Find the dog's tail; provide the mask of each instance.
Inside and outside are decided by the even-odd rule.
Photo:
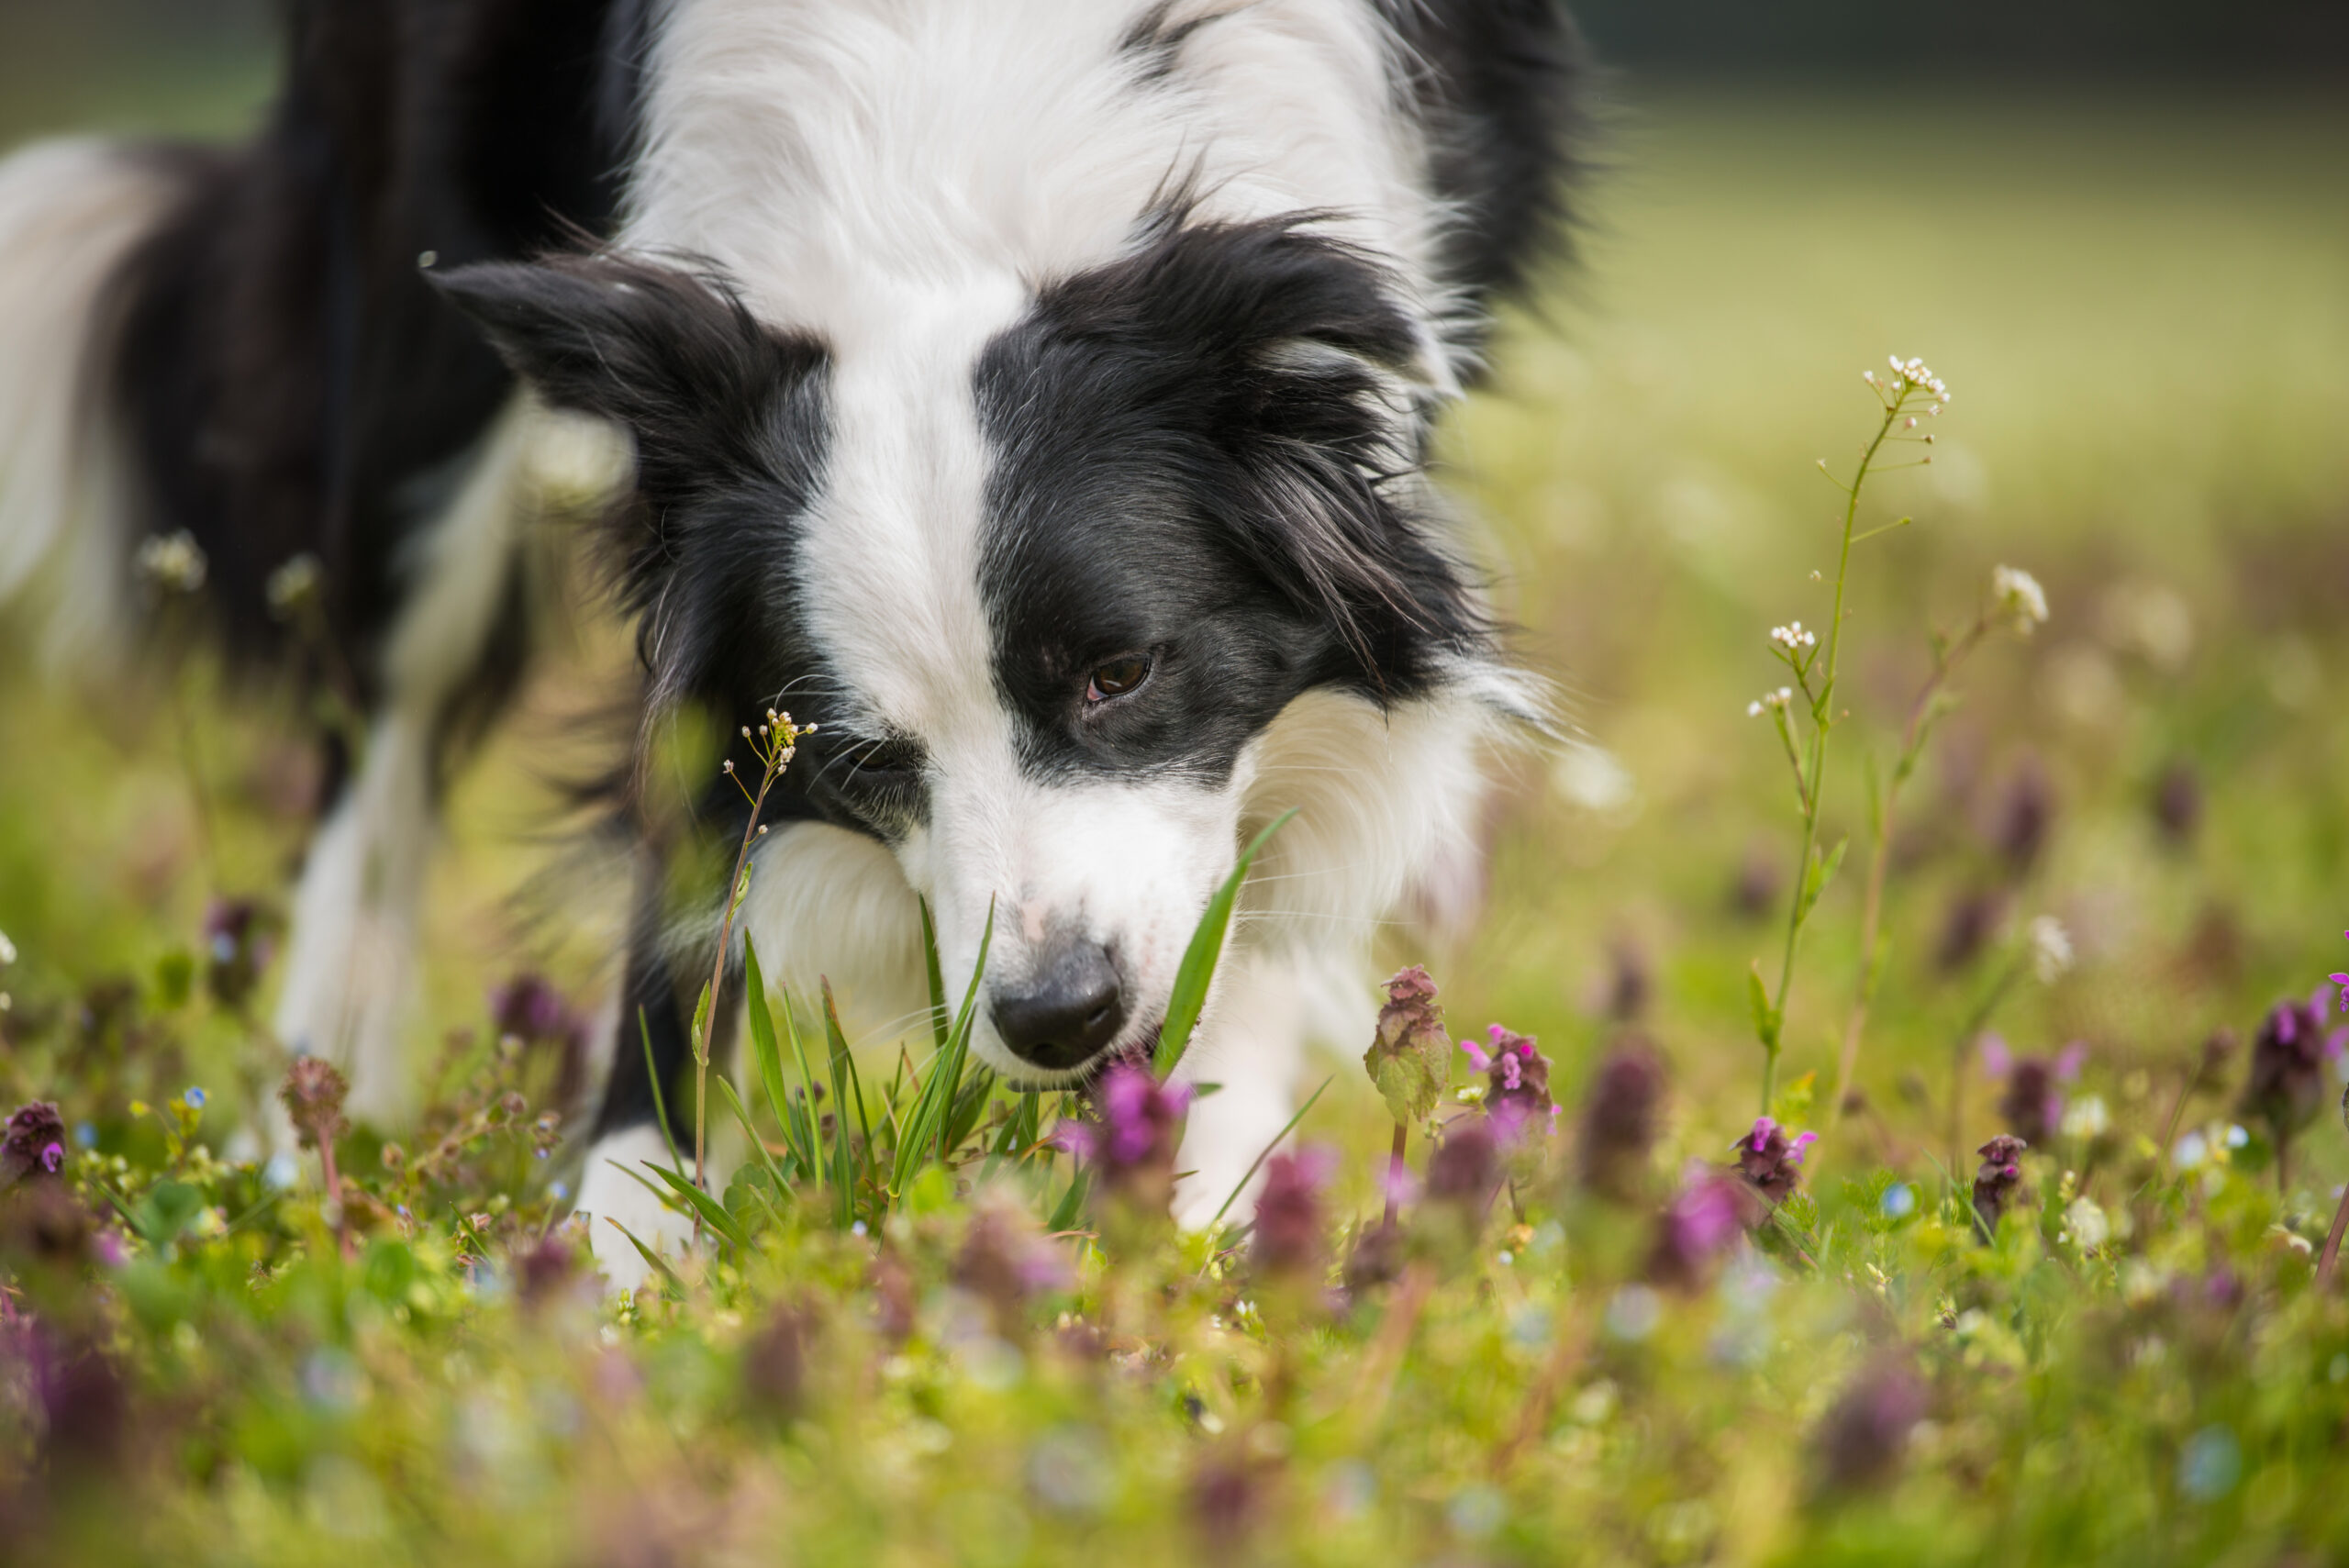
[[[33,610],[52,660],[72,659],[114,644],[121,633],[132,492],[114,410],[113,349],[126,302],[123,280],[131,257],[176,214],[193,178],[187,163],[153,149],[87,139],[38,143],[0,161],[0,604],[21,596]]]

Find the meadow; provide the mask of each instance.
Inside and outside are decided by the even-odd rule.
[[[1384,1175],[1395,1118],[1349,1040],[1275,1170],[1281,1203],[1250,1233],[1174,1234],[1151,1201],[1172,1170],[1154,1089],[1102,1097],[1107,1133],[1047,1140],[1065,1105],[936,1095],[909,1137],[931,1041],[861,1042],[862,1102],[807,1005],[729,1074],[769,1151],[707,1218],[710,1246],[631,1300],[602,1295],[562,1216],[577,1154],[550,1123],[619,890],[572,884],[560,919],[520,892],[563,857],[550,781],[595,743],[580,716],[623,674],[620,638],[583,606],[508,725],[455,785],[415,1047],[435,1104],[419,1128],[344,1129],[302,1084],[335,1163],[239,1159],[282,1070],[255,1026],[307,772],[283,739],[284,693],[224,690],[200,660],[48,680],[22,622],[0,621],[0,1107],[55,1103],[11,1124],[0,1198],[0,1533],[8,1561],[62,1562],[2277,1562],[2349,1554],[2349,1301],[2317,1272],[2349,1162],[2331,971],[2349,968],[2349,734],[2332,683],[2349,668],[2349,210],[2337,199],[2349,115],[2312,99],[1971,91],[1632,91],[1588,197],[1579,256],[1506,331],[1442,457],[1531,665],[1557,680],[1572,734],[1508,763],[1483,921],[1449,942],[1374,932],[1382,973],[1424,964],[1442,1016],[1407,982],[1377,1041],[1408,1103],[1412,1059],[1442,1066],[1437,1153],[1422,1091],[1402,1184]],[[1833,627],[1845,479],[1881,418],[1888,354],[1927,360],[1952,392],[1925,465],[1870,478],[1853,555],[1815,842],[1848,846],[1780,983],[1805,823],[1766,695],[1795,682],[1770,628]],[[17,102],[9,131],[73,121],[233,125],[259,76],[228,66],[161,99],[132,84]],[[1956,669],[1888,822],[1881,807],[1936,651],[1987,617]],[[2043,585],[2046,616],[1993,581],[2002,565]],[[1863,984],[1868,1006],[1846,1094],[1835,1092]],[[1767,1104],[1757,1022],[1781,1043]]]

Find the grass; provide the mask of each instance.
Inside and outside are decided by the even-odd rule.
[[[33,682],[16,631],[0,670],[0,925],[17,943],[0,1090],[92,1126],[64,1174],[115,1235],[97,1262],[20,1187],[8,1207],[9,1372],[0,1378],[0,1530],[50,1562],[2264,1562],[2349,1551],[2337,1450],[2349,1412],[2349,1306],[2312,1276],[2349,1151],[2325,1101],[2279,1177],[2270,1126],[2245,1107],[2249,1043],[2271,1004],[2345,966],[2349,731],[2335,717],[2349,581],[2349,214],[2321,200],[2349,149],[2349,117],[2312,105],[1819,94],[1656,98],[1624,126],[1578,273],[1552,291],[1550,328],[1517,322],[1446,441],[1452,482],[1501,562],[1530,660],[1562,680],[1586,745],[1516,766],[1498,815],[1489,917],[1455,951],[1381,935],[1385,959],[1430,963],[1457,1035],[1495,1018],[1539,1037],[1564,1113],[1555,1154],[1480,1214],[1432,1172],[1397,1242],[1375,1236],[1392,1121],[1347,1048],[1297,1137],[1340,1151],[1336,1177],[1307,1193],[1306,1263],[1166,1231],[1139,1195],[1165,1172],[1104,1170],[1080,1193],[1042,1106],[979,1108],[867,1050],[856,1095],[812,1007],[775,1015],[729,1075],[774,1150],[711,1220],[740,1234],[633,1302],[607,1306],[577,1276],[542,1159],[556,1051],[492,1042],[482,994],[520,967],[589,994],[597,935],[521,919],[507,895],[543,862],[540,776],[613,641],[592,624],[458,789],[429,934],[435,1111],[386,1163],[378,1130],[340,1140],[345,1204],[221,1155],[262,1095],[233,973],[212,985],[196,948],[208,895],[273,889],[297,841],[280,802],[302,783],[257,701],[217,704],[201,667],[107,700]],[[1820,841],[1856,840],[1796,955],[1775,1109],[1823,1136],[1752,1240],[1672,1267],[1658,1248],[1699,1236],[1708,1184],[1756,1108],[1750,964],[1776,978],[1801,822],[1754,693],[1782,684],[1765,628],[1828,623],[1842,501],[1810,462],[1847,473],[1874,417],[1857,374],[1891,350],[1927,357],[1955,390],[1930,467],[1871,480],[1857,525],[1918,519],[1855,550]],[[1859,971],[1870,767],[1889,768],[1940,629],[1962,631],[2002,562],[2047,584],[2050,623],[1976,650],[1904,798],[1886,862],[1883,968],[1848,1109],[1828,1102]],[[2019,1057],[2087,1044],[2068,1126],[2025,1156],[1995,1229],[1972,1206],[1973,1146],[2032,1108],[1983,1071],[1968,1024],[1983,1008]],[[1583,1154],[1626,1125],[1598,1069],[1651,1051],[1670,1087],[1629,1177],[1593,1183]],[[195,710],[217,841],[203,852],[167,701]],[[2078,962],[2050,985],[2016,967],[2033,916],[2061,919]],[[2204,1040],[2225,1027],[2242,1042],[2205,1073]],[[1966,1160],[1949,1163],[1954,1089]]]

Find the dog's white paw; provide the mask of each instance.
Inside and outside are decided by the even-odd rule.
[[[670,1151],[657,1126],[645,1125],[622,1130],[598,1140],[588,1155],[575,1211],[590,1216],[590,1243],[594,1260],[613,1290],[640,1290],[652,1271],[619,1226],[657,1254],[680,1257],[692,1245],[693,1225],[689,1218],[662,1203],[637,1176],[657,1181],[645,1169],[646,1163],[667,1164]]]

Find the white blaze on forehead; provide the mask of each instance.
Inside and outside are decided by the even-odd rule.
[[[1168,24],[1222,12],[1186,39],[1173,75],[1146,86],[1139,78],[1150,61],[1119,46],[1152,5],[1130,0],[671,0],[651,52],[625,243],[707,256],[729,272],[762,315],[832,337],[874,317],[877,279],[941,284],[981,270],[1041,281],[1101,263],[1131,243],[1136,221],[1170,190],[1189,182],[1207,217],[1237,220],[1308,210],[1343,215],[1327,228],[1397,261],[1405,277],[1428,276],[1437,208],[1421,186],[1426,154],[1416,126],[1397,110],[1394,39],[1373,0],[1186,0],[1168,11]]]

